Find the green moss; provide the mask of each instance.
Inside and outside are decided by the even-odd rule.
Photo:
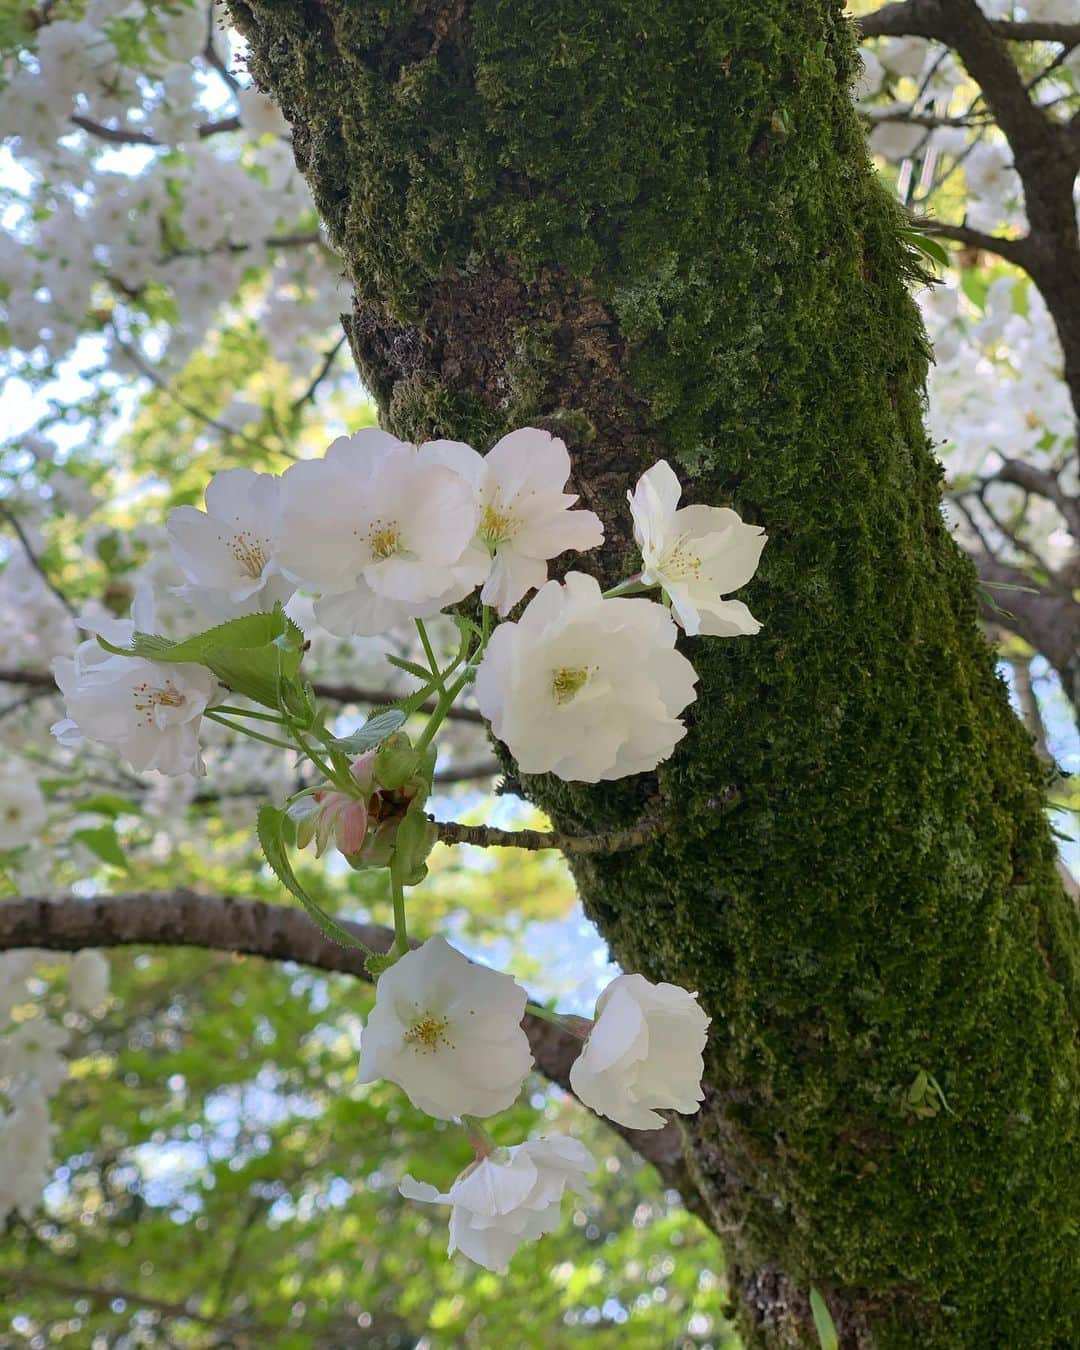
[[[729,503],[768,528],[770,543],[747,599],[766,626],[756,639],[686,643],[702,679],[690,737],[657,778],[592,789],[538,780],[530,787],[563,827],[591,829],[634,816],[659,789],[672,825],[661,846],[578,864],[583,899],[625,967],[696,988],[713,1018],[707,1108],[691,1128],[695,1168],[741,1277],[772,1262],[799,1288],[831,1287],[885,1348],[1080,1345],[1078,1207],[1080,951],[1076,917],[1056,877],[1038,770],[976,627],[972,571],[941,523],[940,476],[921,423],[926,346],[906,284],[916,268],[870,165],[845,87],[857,58],[838,6],[826,0],[494,0],[369,3],[231,0],[252,41],[254,73],[278,92],[295,126],[297,153],[360,296],[420,333],[420,364],[389,380],[385,412],[398,434],[455,436],[484,444],[521,419],[563,422],[590,505],[606,515],[609,575],[623,574],[629,558],[623,494],[633,474],[662,454],[681,465],[691,499]],[[808,1322],[758,1323],[748,1309],[745,1325],[762,1345],[814,1344]],[[919,1114],[905,1098],[920,1070],[934,1075],[952,1109]]]

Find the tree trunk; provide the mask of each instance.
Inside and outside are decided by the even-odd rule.
[[[572,449],[576,491],[605,521],[604,581],[634,568],[625,493],[645,467],[667,456],[695,501],[732,504],[771,538],[747,599],[766,627],[755,639],[687,641],[701,680],[691,733],[660,774],[593,788],[530,777],[523,787],[566,830],[594,831],[633,821],[657,792],[671,825],[662,843],[574,864],[584,903],[625,968],[697,989],[713,1020],[704,1108],[685,1130],[695,1197],[725,1241],[742,1330],[752,1346],[815,1346],[808,1288],[826,1293],[844,1347],[1076,1346],[1080,935],[1057,873],[1037,764],[977,630],[972,567],[950,540],[939,511],[940,476],[921,423],[926,352],[896,210],[874,177],[847,90],[857,60],[850,27],[830,0],[228,0],[251,45],[251,69],[292,121],[296,154],[356,290],[348,331],[356,361],[391,430],[413,440],[449,435],[484,448],[507,429],[532,423],[561,435]]]

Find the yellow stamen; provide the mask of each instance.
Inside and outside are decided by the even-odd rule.
[[[702,562],[700,557],[685,547],[689,536],[682,534],[664,554],[660,569],[665,575],[674,580],[689,576],[699,579]]]
[[[590,672],[588,668],[575,668],[563,667],[554,671],[552,678],[552,693],[556,704],[561,706],[570,702],[589,680]]]
[[[253,578],[260,577],[267,561],[267,554],[263,542],[246,531],[239,531],[232,539],[230,547],[234,557],[242,570]]]
[[[500,509],[493,505],[487,505],[482,515],[478,531],[481,540],[489,550],[493,552],[512,538],[517,528],[517,521],[512,513],[504,509]]]
[[[401,543],[401,534],[397,523],[393,521],[387,523],[380,520],[373,522],[368,538],[370,550],[377,559],[385,559],[391,557],[399,551]]]
[[[179,708],[185,705],[185,697],[169,680],[164,687],[153,687],[146,683],[141,683],[133,688],[134,704],[135,710],[139,712],[151,713],[154,708],[159,706]],[[151,719],[147,717],[147,725]]]
[[[437,1049],[440,1044],[451,1045],[445,1033],[449,1025],[448,1019],[435,1016],[427,1012],[424,1017],[413,1024],[404,1036],[405,1042],[430,1051]]]

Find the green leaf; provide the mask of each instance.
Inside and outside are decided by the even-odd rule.
[[[158,635],[135,632],[130,649],[120,648],[98,637],[99,644],[110,653],[169,663],[191,663],[206,667],[231,689],[266,706],[277,708],[281,684],[294,680],[302,658],[303,635],[298,627],[287,617],[279,603],[272,612],[243,616],[182,640],[174,642]]]
[[[941,267],[948,267],[951,261],[948,251],[935,239],[917,230],[910,228],[900,230],[901,235],[910,246]]]
[[[128,798],[115,794],[97,794],[79,803],[79,810],[104,815],[114,819],[122,814],[139,814],[142,810],[138,803]]]
[[[811,1286],[810,1293],[810,1302],[813,1319],[822,1350],[838,1350],[839,1345],[837,1332],[831,1314],[823,1296],[815,1286]]]
[[[406,714],[401,708],[392,708],[369,717],[359,729],[346,737],[334,739],[331,744],[336,749],[351,756],[363,753],[380,745],[400,728],[406,720]]]
[[[115,828],[111,823],[94,828],[85,828],[73,832],[71,838],[83,844],[102,861],[113,866],[126,870],[128,865],[127,859],[116,835]]]
[[[340,924],[306,893],[296,877],[289,860],[283,838],[283,831],[287,819],[286,814],[267,801],[260,807],[257,817],[257,832],[260,844],[269,866],[288,891],[302,903],[315,923],[328,938],[341,946],[360,949],[370,953],[369,948]]]
[[[412,675],[423,683],[426,687],[432,684],[432,675],[430,671],[419,664],[394,655],[387,655],[386,660],[392,665]]]

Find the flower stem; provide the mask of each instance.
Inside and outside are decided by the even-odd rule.
[[[540,1005],[529,1002],[526,1006],[526,1013],[553,1024],[582,1040],[586,1039],[592,1024],[590,1020],[576,1015],[561,1014],[553,1010]]]
[[[215,706],[215,711],[242,717],[274,723],[283,726],[287,725],[283,716],[240,708],[229,705],[220,704]]]
[[[445,692],[444,675],[440,670],[424,621],[417,617],[414,622],[433,678],[434,686],[441,692]]]
[[[479,1120],[471,1116],[461,1116],[462,1127],[468,1138],[478,1161],[491,1155],[495,1150],[496,1146],[494,1141]]]
[[[391,859],[389,870],[393,904],[395,939],[391,950],[395,957],[400,957],[408,951],[408,940],[404,888],[400,873],[400,864],[395,854]]]
[[[658,588],[659,583],[646,584],[642,582],[639,574],[621,582],[602,593],[602,598],[614,598],[645,593],[652,591]]]
[[[429,745],[448,713],[455,699],[470,678],[467,672],[450,686],[444,689],[434,709],[430,715],[426,726],[416,743],[415,749],[422,750]]]
[[[218,715],[215,709],[205,711],[204,716],[228,729],[250,738],[279,748],[292,749],[296,748],[292,743],[268,737],[249,728],[231,721],[227,718]]]

